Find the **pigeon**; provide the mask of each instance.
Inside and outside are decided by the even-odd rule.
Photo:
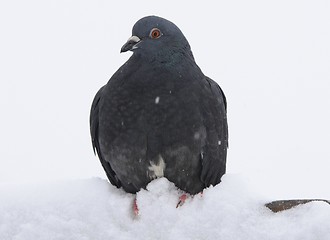
[[[121,52],[132,51],[132,55],[113,75],[107,83],[97,93],[93,101],[90,114],[90,131],[94,153],[96,152],[111,184],[133,194],[145,188],[153,179],[165,177],[178,188],[189,194],[194,195],[201,192],[207,187],[217,185],[225,173],[228,142],[227,103],[224,93],[217,83],[210,78],[204,75],[196,63],[189,44],[182,32],[175,24],[163,18],[155,16],[147,16],[137,21],[133,27],[131,36],[121,49]]]

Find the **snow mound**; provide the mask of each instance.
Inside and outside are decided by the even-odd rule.
[[[242,179],[234,175],[225,175],[221,184],[207,189],[203,193],[187,199],[183,206],[176,208],[179,197],[182,193],[170,182],[164,178],[158,179],[150,183],[146,190],[142,190],[136,195],[140,213],[138,217],[133,216],[132,206],[135,196],[127,193],[110,185],[106,180],[100,179],[77,180],[43,185],[34,185],[20,186],[0,185],[0,240],[17,240],[62,239],[68,240],[129,239],[190,239],[219,239],[223,240],[232,239],[238,240],[261,239],[273,240],[278,239],[291,239],[308,240],[312,239],[325,240],[330,240],[330,208],[328,204],[322,202],[306,204],[287,211],[275,214],[263,206],[267,200],[263,199],[247,189]]]

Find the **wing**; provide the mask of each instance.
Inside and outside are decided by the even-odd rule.
[[[97,93],[93,101],[90,114],[90,133],[91,135],[94,154],[97,153],[97,154],[104,169],[110,182],[117,187],[121,187],[121,184],[115,173],[108,162],[107,162],[103,156],[100,148],[99,139],[99,107],[100,99],[102,98],[103,86]]]
[[[207,91],[203,94],[204,119],[204,123],[206,130],[207,137],[206,138],[205,146],[203,146],[203,152],[201,155],[202,166],[201,179],[205,186],[214,185],[218,184],[221,180],[222,175],[225,174],[226,168],[226,162],[228,143],[228,135],[227,112],[227,104],[225,96],[218,84],[210,78],[206,77]]]

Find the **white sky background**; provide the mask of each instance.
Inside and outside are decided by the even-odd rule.
[[[106,177],[97,158],[93,154],[89,133],[89,112],[91,103],[96,92],[128,58],[130,54],[119,54],[120,48],[131,35],[132,26],[141,17],[154,14],[167,18],[178,25],[189,41],[198,64],[206,75],[217,81],[227,95],[230,142],[227,173],[244,174],[248,183],[260,193],[277,198],[330,198],[330,146],[330,2],[325,0],[229,1],[198,2],[170,1],[97,1],[74,0],[68,1],[35,1],[9,1],[0,3],[0,107],[1,111],[0,138],[0,183],[16,182],[20,183],[51,181],[61,179],[89,178],[95,176]]]

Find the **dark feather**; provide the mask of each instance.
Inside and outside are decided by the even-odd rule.
[[[121,184],[115,173],[108,162],[106,162],[103,156],[100,148],[99,139],[99,103],[102,96],[102,92],[104,87],[102,87],[97,93],[93,101],[90,114],[90,133],[91,135],[94,154],[98,153],[97,154],[104,169],[110,182],[117,187],[121,187]]]

